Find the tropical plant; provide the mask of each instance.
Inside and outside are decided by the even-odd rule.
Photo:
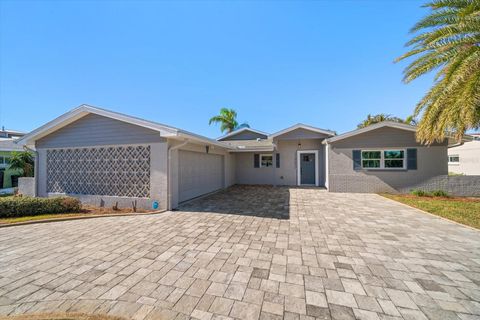
[[[405,117],[404,123],[416,126],[418,123],[417,119],[416,119],[415,115],[411,115],[406,118]]]
[[[404,119],[387,114],[385,114],[381,113],[381,114],[374,115],[368,114],[366,119],[357,125],[358,128],[363,128],[373,124],[379,123],[385,121],[390,121],[394,122],[410,124],[414,125],[416,124],[415,120],[413,116],[410,116],[405,119]]]
[[[432,71],[437,70],[433,86],[417,104],[414,115],[422,115],[418,124],[417,137],[418,141],[429,144],[435,141],[442,141],[446,136],[451,134],[460,139],[468,129],[478,129],[480,125],[480,0],[433,0],[423,6],[431,9],[431,13],[418,22],[410,31],[416,35],[406,44],[412,48],[395,61],[399,61],[412,57],[416,59],[407,66],[404,72],[404,82],[408,83],[415,79]]]
[[[248,123],[243,123],[239,125],[237,119],[237,112],[233,109],[221,108],[219,115],[212,117],[209,121],[209,126],[213,123],[220,123],[220,128],[221,132],[227,131],[227,133],[229,133],[237,129],[245,127],[249,128],[249,127]]]
[[[22,176],[27,177],[32,177],[33,175],[34,165],[34,161],[32,153],[28,151],[23,151],[19,152],[13,152],[11,155],[10,160],[9,169],[16,170],[20,172],[21,172]]]

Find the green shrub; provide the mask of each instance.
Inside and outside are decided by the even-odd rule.
[[[433,190],[435,191],[431,191],[431,195],[437,197],[449,197],[449,194],[446,192],[442,190]]]
[[[410,194],[421,197],[428,196],[429,196],[429,193],[423,190],[419,189],[415,189],[410,191]]]
[[[40,198],[28,197],[8,197],[4,198],[0,198],[0,218],[15,217],[28,216],[46,214],[54,214],[78,212],[81,212],[81,203],[78,199],[70,197]]]

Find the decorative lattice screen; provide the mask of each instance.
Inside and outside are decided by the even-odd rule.
[[[52,149],[47,151],[47,191],[51,193],[61,193],[91,195],[124,196],[133,197],[149,197],[150,189],[150,146],[121,146],[119,147],[104,147],[69,149]]]

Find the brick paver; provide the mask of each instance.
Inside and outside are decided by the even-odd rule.
[[[55,311],[102,313],[139,320],[148,319],[328,319],[480,319],[480,232],[428,215],[373,194],[335,194],[318,189],[255,187],[240,186],[184,205],[181,210],[152,216],[116,217],[30,225],[0,229],[0,315]]]

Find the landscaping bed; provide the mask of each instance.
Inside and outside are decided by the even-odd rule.
[[[133,213],[146,213],[152,211],[138,210],[134,212],[132,208],[112,208],[88,206],[83,206],[78,199],[70,197],[46,198],[21,197],[16,196],[4,197],[0,199],[0,225],[22,223],[33,221],[62,219],[71,218],[87,217],[107,215],[123,215]]]
[[[480,199],[476,198],[452,197],[441,197],[431,196],[427,194],[420,196],[411,194],[407,195],[381,194],[385,197],[408,205],[425,211],[438,216],[466,225],[475,228],[480,229]]]

